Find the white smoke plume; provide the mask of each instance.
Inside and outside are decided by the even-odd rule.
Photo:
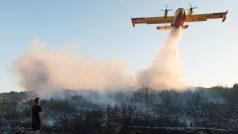
[[[104,89],[111,89],[129,87],[131,79],[127,70],[126,64],[123,62],[115,59],[108,61],[102,61],[96,60],[81,54],[72,47],[67,47],[60,50],[54,51],[45,50],[44,43],[38,40],[34,40],[29,46],[25,54],[20,57],[16,62],[17,71],[20,77],[21,81],[21,86],[28,90],[32,90],[39,94],[42,94],[57,90],[66,89],[74,90],[93,89],[101,90]]]
[[[21,86],[27,90],[32,90],[41,95],[47,94],[51,91],[55,91],[64,89],[77,90],[82,90],[86,89],[95,90],[109,90],[148,87],[158,89],[177,89],[185,87],[182,81],[183,67],[179,56],[179,52],[177,46],[181,36],[181,29],[176,30],[172,30],[164,45],[160,48],[157,56],[152,64],[148,69],[138,72],[135,77],[129,75],[126,63],[115,59],[108,61],[100,61],[86,56],[75,50],[75,48],[69,47],[54,51],[47,50],[44,46],[43,42],[39,40],[33,40],[24,54],[16,60],[15,66],[21,80]]]
[[[137,74],[137,83],[140,87],[141,86],[149,87],[157,89],[179,89],[184,88],[184,84],[182,80],[183,69],[183,65],[180,58],[179,51],[177,47],[177,45],[180,40],[182,34],[182,30],[180,29],[173,29],[168,37],[165,42],[165,44],[160,47],[159,51],[157,56],[150,67],[147,69],[142,71]]]

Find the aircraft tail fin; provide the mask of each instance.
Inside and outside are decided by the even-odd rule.
[[[158,25],[157,30],[169,30],[175,27],[171,26],[159,26]],[[183,29],[186,29],[190,26],[188,25],[184,25],[180,27]]]

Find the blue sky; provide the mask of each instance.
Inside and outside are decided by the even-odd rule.
[[[118,1],[100,0],[72,0],[68,1],[62,0],[43,0],[39,1],[25,0],[18,1],[16,0],[0,1],[0,83],[0,92],[15,91],[21,90],[13,70],[13,63],[25,50],[30,42],[34,39],[39,39],[47,43],[47,48],[55,49],[64,47],[68,42],[75,42],[79,44],[80,51],[89,56],[98,59],[103,59],[105,60],[115,58],[122,59],[128,63],[129,69],[132,73],[148,67],[169,33],[169,31],[156,31],[156,25],[139,25],[135,28],[132,27],[130,17],[139,17],[160,16],[164,14],[160,10],[164,8],[166,4],[174,10],[168,14],[173,16],[175,10],[180,7],[188,8],[188,2],[199,7],[194,13],[219,12],[229,10],[227,21],[223,23],[219,20],[211,20],[207,22],[195,23],[190,23],[189,29],[183,31],[183,35],[181,41],[178,45],[185,68],[184,73],[184,81],[192,85],[199,86],[212,86],[217,84],[232,86],[233,83],[238,82],[238,62],[237,57],[238,43],[237,34],[238,14],[237,1],[219,0],[215,2],[205,0],[195,1],[184,0],[179,1],[169,0],[152,0],[148,1],[138,0],[122,0]]]

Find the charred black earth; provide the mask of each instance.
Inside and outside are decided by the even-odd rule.
[[[92,90],[77,91],[67,90],[56,92],[49,96],[43,97],[41,103],[44,114],[44,124],[42,128],[43,133],[50,134],[76,134],[80,133],[85,134],[156,134],[174,134],[172,133],[181,134],[229,134],[238,133],[238,84],[234,84],[232,88],[217,86],[209,88],[195,88],[182,91],[168,90],[159,91],[148,88],[143,88],[135,90],[129,90],[97,92]],[[15,133],[20,134],[31,134],[31,108],[35,94],[31,92],[11,92],[0,94],[0,133],[3,134]]]

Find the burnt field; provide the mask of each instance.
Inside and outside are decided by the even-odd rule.
[[[230,133],[228,134],[238,133],[238,85],[236,84],[231,88],[219,86],[208,88],[198,88],[181,91],[169,90],[159,91],[148,88],[142,88],[137,90],[123,91],[106,91],[102,92],[90,91],[76,91],[66,90],[54,93],[46,97],[42,98],[41,103],[44,114],[44,124],[42,128],[43,133],[52,134],[64,134],[68,133],[75,134],[79,133],[88,134],[123,134],[130,133],[141,134],[146,133],[150,134],[165,133],[174,133],[178,134],[187,133],[199,133],[217,134]],[[30,92],[12,92],[0,94],[0,134],[16,133],[20,134],[31,133],[31,107],[33,104],[34,93]]]

